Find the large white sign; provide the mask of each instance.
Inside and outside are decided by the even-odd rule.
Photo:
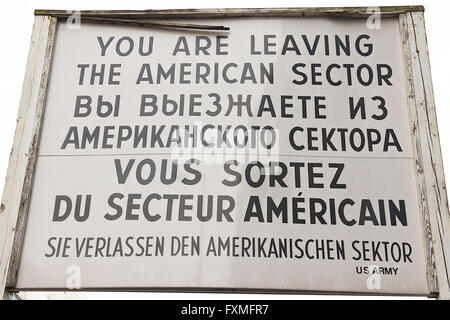
[[[405,78],[398,19],[382,19],[381,28],[368,28],[364,19],[302,18],[203,19],[197,22],[231,27],[229,32],[199,32],[83,23],[80,29],[70,28],[63,23],[58,25],[41,138],[17,288],[234,288],[311,291],[427,294],[425,253],[417,194],[406,95]]]

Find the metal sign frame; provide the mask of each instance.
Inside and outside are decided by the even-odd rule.
[[[379,7],[381,17],[397,17],[399,21],[399,31],[401,36],[406,79],[405,88],[407,95],[410,129],[416,173],[416,184],[422,223],[424,244],[426,252],[427,278],[429,297],[437,297],[441,299],[450,299],[449,287],[450,235],[450,218],[435,107],[424,19],[424,8],[420,6]],[[0,297],[8,298],[9,292],[14,292],[19,266],[33,184],[33,180],[46,97],[56,29],[60,19],[67,19],[71,13],[66,11],[50,10],[36,10],[24,81],[18,114],[14,141],[10,156],[3,196],[0,209]],[[227,30],[220,26],[204,26],[176,23],[177,19],[268,17],[287,17],[326,16],[352,18],[360,18],[369,17],[373,12],[370,7],[354,7],[350,8],[282,8],[260,9],[203,9],[124,11],[80,11],[81,21],[160,27],[194,29]],[[281,291],[265,290],[182,288],[151,288],[152,291],[284,293],[292,293],[303,294],[307,292],[286,290]],[[118,288],[115,290],[126,291],[134,290],[130,288]],[[326,292],[329,294],[350,294],[339,292]],[[319,294],[324,292],[308,292]]]

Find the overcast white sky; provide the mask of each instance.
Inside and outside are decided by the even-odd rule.
[[[443,158],[447,181],[450,181],[450,112],[447,94],[450,88],[450,42],[449,38],[450,22],[448,10],[450,9],[449,1],[435,0],[412,1],[380,0],[370,1],[358,0],[322,1],[298,0],[294,1],[284,0],[260,0],[256,1],[242,0],[237,1],[233,0],[223,1],[201,0],[180,1],[172,0],[157,1],[113,0],[104,1],[96,0],[69,0],[65,1],[51,0],[3,1],[0,22],[1,49],[0,54],[1,67],[0,78],[0,91],[1,95],[0,114],[0,191],[2,191],[8,163],[9,155],[13,140],[17,114],[33,21],[33,9],[71,9],[75,10],[92,9],[150,9],[195,8],[293,7],[334,6],[371,6],[394,5],[424,5],[433,79]],[[89,294],[90,298],[104,297],[109,298],[160,298],[164,299],[185,298],[234,299],[248,298],[267,299],[279,298],[283,299],[310,298],[312,296],[299,296],[239,295],[159,294],[140,295],[126,294]]]

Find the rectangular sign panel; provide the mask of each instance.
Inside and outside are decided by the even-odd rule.
[[[229,32],[199,31],[83,23],[77,28],[63,22],[58,23],[24,244],[16,288],[122,288],[141,289],[164,288],[239,289],[414,294],[429,295],[424,244],[407,101],[405,68],[398,18],[384,18],[378,27],[369,27],[365,19],[254,17],[187,21],[229,27]]]

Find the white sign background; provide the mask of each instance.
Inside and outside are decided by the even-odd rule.
[[[368,30],[365,20],[350,20],[317,18],[287,19],[245,19],[202,21],[198,23],[223,24],[231,28],[228,38],[228,56],[171,56],[172,51],[179,36],[184,35],[191,44],[199,33],[130,27],[83,24],[81,30],[70,30],[61,23],[58,28],[33,191],[17,288],[66,288],[68,276],[67,268],[73,265],[80,266],[82,288],[131,288],[176,287],[282,289],[340,292],[370,292],[427,294],[425,262],[410,142],[401,51],[397,20],[383,20],[382,30]],[[295,188],[287,177],[288,188],[269,188],[266,183],[256,190],[243,183],[235,187],[225,187],[221,182],[227,176],[223,171],[223,164],[201,164],[202,180],[195,186],[185,186],[179,180],[190,175],[182,171],[174,185],[165,186],[155,180],[148,186],[139,185],[131,172],[128,182],[118,185],[113,159],[153,159],[159,168],[160,160],[170,158],[170,149],[110,149],[62,150],[61,145],[70,126],[191,124],[197,122],[217,124],[270,125],[280,131],[280,161],[319,162],[325,165],[331,162],[346,163],[342,179],[348,187],[342,190]],[[139,117],[140,95],[145,94],[168,94],[175,97],[181,93],[197,93],[205,95],[213,91],[224,97],[228,94],[250,94],[254,97],[269,93],[275,99],[280,95],[326,95],[326,119],[236,117],[233,111],[229,117],[184,117],[168,116]],[[357,203],[364,199],[402,199],[406,202],[408,226],[358,226],[282,223],[277,218],[273,223],[243,222],[249,196],[258,195],[263,203],[268,195],[276,199],[297,197],[300,191],[307,197],[343,199],[349,197]],[[146,221],[141,212],[138,221],[125,221],[124,217],[114,221],[105,220],[104,215],[111,210],[106,200],[114,192],[149,194],[226,194],[235,198],[234,223],[224,222]],[[136,78],[143,63],[166,64],[186,62],[226,63],[253,62],[275,62],[275,84],[214,84],[136,85]],[[99,237],[126,238],[143,236],[165,237],[167,247],[172,236],[200,236],[200,256],[171,256],[169,246],[162,257],[75,257],[75,241],[69,250],[69,257],[44,257],[49,252],[48,239],[52,237],[72,238]],[[346,260],[264,258],[248,257],[206,256],[206,245],[210,237],[258,237],[345,240]],[[294,151],[287,140],[289,130],[294,126],[328,128],[393,128],[403,148],[402,152],[364,152]],[[350,35],[351,40],[362,34],[368,34],[375,49],[370,57],[361,57],[353,51],[351,57],[331,55],[327,57],[319,49],[316,55],[250,56],[250,34],[261,38],[265,34],[274,34],[279,44],[275,47],[280,50],[285,35]],[[287,74],[292,65],[299,62],[307,64],[316,63],[388,64],[393,68],[392,86],[302,86],[295,85]],[[351,243],[356,240],[369,241],[408,242],[412,247],[413,263],[368,261],[354,261]],[[78,94],[89,95],[103,94],[106,98],[121,94],[120,116],[116,118],[73,118],[75,98]],[[134,53],[127,57],[119,57],[113,50],[101,58],[97,37],[128,36],[134,38],[154,36],[154,51],[150,57],[141,57]],[[93,194],[90,218],[84,222],[76,222],[72,217],[62,222],[52,222],[56,194]],[[120,85],[78,85],[79,74],[76,66],[81,63],[122,63]],[[370,120],[350,120],[348,114],[348,96],[381,96],[386,99],[390,114],[382,121]],[[356,266],[398,267],[397,275],[381,275],[381,287],[376,289],[367,288],[368,274],[356,274]],[[153,210],[163,213],[164,207],[161,202]],[[326,180],[331,173],[326,171]]]

